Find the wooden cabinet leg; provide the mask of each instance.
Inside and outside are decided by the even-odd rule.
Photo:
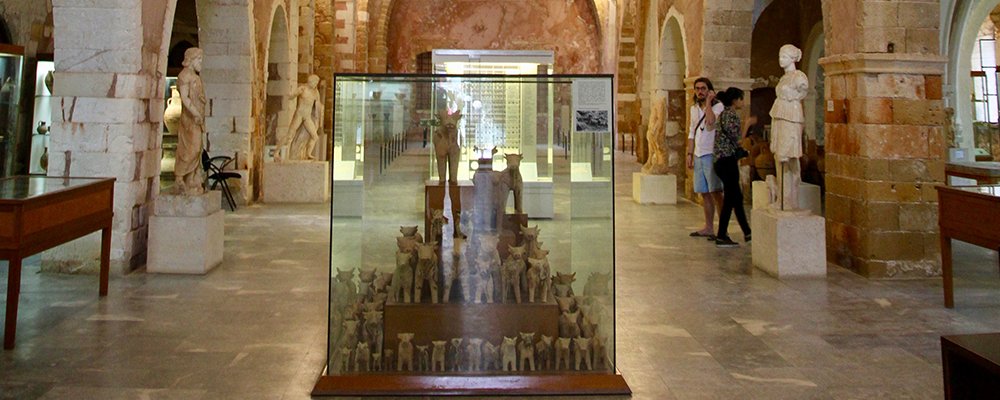
[[[9,350],[14,348],[20,286],[21,266],[22,260],[18,254],[9,260],[6,311],[4,333],[4,349]]]
[[[951,238],[942,234],[940,235],[942,266],[942,272],[944,296],[944,304],[946,308],[954,308],[953,291],[952,260],[952,251]]]
[[[109,267],[110,257],[111,235],[111,225],[102,229],[101,253],[100,268],[99,296],[106,296],[108,293]]]

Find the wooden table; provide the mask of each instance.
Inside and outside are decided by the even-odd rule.
[[[973,179],[982,184],[993,183],[1000,183],[1000,162],[949,162],[945,164],[945,171],[946,177],[951,176]]]
[[[1000,216],[1000,185],[987,185],[985,186],[936,186],[938,196],[940,237],[945,308],[954,308],[953,291],[953,279],[951,238],[994,250],[1000,250]]]
[[[106,296],[108,291],[109,260],[112,228],[114,178],[66,178],[35,176],[16,176],[0,179],[0,259],[9,260],[4,338],[4,349],[14,348],[20,285],[22,259],[98,230],[102,230],[99,296]]]
[[[941,336],[942,363],[944,382],[945,399],[966,399],[995,398],[1000,391],[1000,333]]]

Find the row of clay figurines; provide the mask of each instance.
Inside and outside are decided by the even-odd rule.
[[[414,333],[398,333],[399,344],[395,353],[388,349],[380,353],[373,353],[367,342],[359,342],[354,348],[342,347],[340,351],[341,371],[372,372],[395,370],[401,372],[471,372],[490,371],[527,372],[564,369],[583,370],[603,369],[607,367],[604,343],[590,338],[554,338],[542,334],[536,343],[536,334],[520,332],[516,337],[504,337],[499,346],[480,338],[453,338],[449,340],[436,340],[424,345],[413,344]]]
[[[444,285],[443,302],[448,302],[451,297],[451,291],[457,281],[462,289],[461,298],[468,303],[494,303],[498,296],[501,303],[522,302],[522,292],[526,295],[527,302],[545,302],[550,300],[551,274],[548,259],[548,250],[542,249],[537,237],[541,230],[537,227],[521,226],[522,242],[519,246],[508,246],[508,258],[502,261],[498,249],[500,238],[495,234],[475,234],[468,240],[456,238],[450,262],[442,263],[437,254],[437,243],[433,241],[425,243],[418,232],[416,226],[405,226],[400,229],[403,236],[397,238],[396,265],[393,284],[389,297],[392,301],[406,303],[419,302],[422,297],[425,280],[429,290],[431,303],[438,303],[438,278],[440,265],[444,264],[442,276]],[[441,213],[435,213],[436,219]]]

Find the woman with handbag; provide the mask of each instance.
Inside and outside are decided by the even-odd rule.
[[[752,116],[748,118],[745,126],[741,124],[739,112],[744,103],[744,91],[738,88],[731,87],[717,95],[725,107],[724,111],[719,115],[717,133],[715,138],[714,155],[715,159],[714,168],[723,183],[723,202],[716,239],[716,247],[739,247],[728,235],[728,224],[730,216],[735,212],[736,218],[744,234],[744,241],[748,243],[751,239],[751,231],[743,205],[743,196],[739,181],[739,171],[738,160],[748,155],[747,151],[741,147],[740,143],[748,126],[756,123],[756,117]]]

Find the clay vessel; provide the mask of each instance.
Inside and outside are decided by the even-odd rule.
[[[176,135],[180,121],[182,110],[182,105],[180,96],[176,86],[171,86],[172,95],[167,101],[167,106],[163,118],[164,124],[171,135]]]
[[[48,127],[45,121],[40,121],[38,126],[36,128],[36,132],[41,135],[46,135],[49,131],[49,125]]]

